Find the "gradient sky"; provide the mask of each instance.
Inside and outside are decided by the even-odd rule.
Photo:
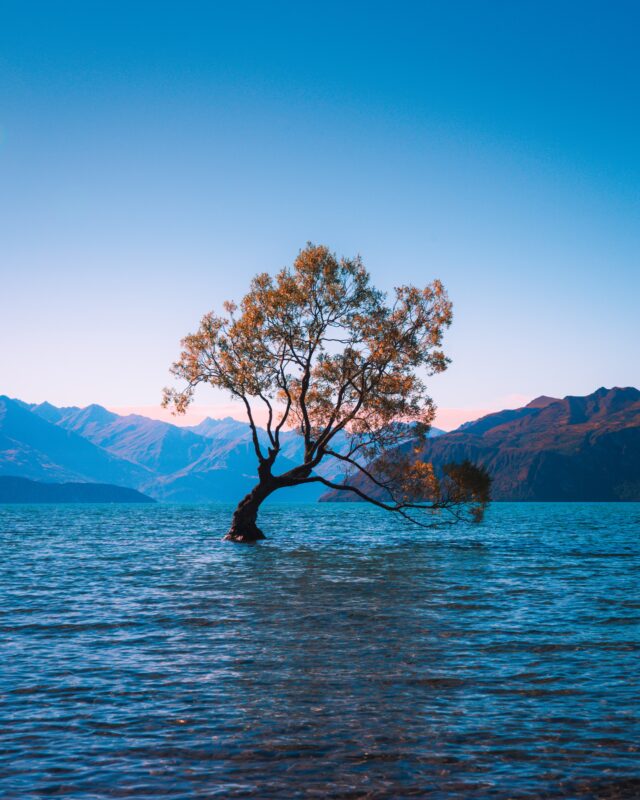
[[[155,407],[182,335],[195,328],[202,313],[242,294],[254,272],[288,264],[307,240],[327,244],[341,254],[361,254],[381,288],[442,278],[454,302],[455,320],[445,344],[453,362],[447,373],[431,380],[432,394],[442,408],[486,409],[512,405],[539,394],[585,394],[602,385],[640,385],[640,47],[640,4],[633,2],[351,2],[347,3],[43,2],[3,0],[0,14],[0,392],[34,402],[46,399],[59,405],[98,403],[116,407]],[[210,406],[227,400],[204,390],[197,401]]]

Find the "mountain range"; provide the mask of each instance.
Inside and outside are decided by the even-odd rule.
[[[105,483],[135,489],[157,500],[175,502],[237,502],[257,481],[256,461],[248,425],[229,417],[221,419],[208,418],[194,427],[183,427],[137,415],[120,416],[98,405],[59,408],[48,403],[31,404],[0,395],[0,475],[21,477],[48,483]],[[600,389],[585,397],[569,396],[562,399],[542,396],[523,407],[490,414],[447,433],[433,429],[430,438],[419,443],[410,436],[399,448],[438,467],[448,462],[467,459],[485,466],[493,477],[492,497],[496,500],[640,500],[640,390],[629,388]],[[323,486],[310,485],[277,492],[272,501],[350,500],[354,499],[350,493],[323,493]],[[302,460],[302,438],[294,431],[285,431],[278,471],[284,471]],[[334,481],[341,478],[340,463],[330,458],[318,471]],[[267,432],[259,429],[259,438],[266,444]]]
[[[424,442],[408,441],[399,448],[413,457],[432,462],[437,470],[447,463],[468,460],[486,467],[492,477],[492,498],[496,500],[525,501],[605,501],[640,500],[640,390],[630,388],[601,388],[587,396],[568,396],[563,399],[541,396],[522,408],[498,412],[464,424],[457,430]],[[353,501],[355,496],[347,492],[323,494],[322,501]],[[353,482],[375,496],[381,496],[363,476]]]
[[[257,481],[257,465],[248,424],[232,419],[206,419],[194,427],[183,427],[137,415],[121,416],[98,405],[83,407],[57,407],[49,403],[31,404],[0,395],[0,475],[21,477],[44,482],[92,482],[113,484],[138,490],[157,500],[176,502],[237,502]],[[277,469],[282,472],[302,462],[303,440],[295,431],[286,431],[281,435],[282,449]],[[312,485],[280,491],[273,496],[273,501],[315,501],[323,491],[321,486]],[[339,479],[341,472],[340,463],[332,459],[319,467],[318,472],[329,479]],[[266,446],[267,432],[259,428],[259,438]],[[346,443],[336,437],[337,450]],[[441,433],[434,428],[432,435]]]

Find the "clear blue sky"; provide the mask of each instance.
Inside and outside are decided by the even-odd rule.
[[[254,272],[288,264],[308,239],[327,244],[342,254],[360,253],[382,287],[441,278],[455,303],[455,321],[446,342],[453,362],[448,373],[433,380],[432,393],[440,406],[490,407],[514,395],[584,394],[601,385],[640,385],[640,47],[640,4],[633,2],[354,2],[346,3],[42,2],[3,0],[0,10],[0,391],[25,399],[63,404],[156,405],[181,336],[194,327],[203,312],[241,294]]]

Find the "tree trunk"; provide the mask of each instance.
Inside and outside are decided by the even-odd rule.
[[[225,536],[224,540],[242,543],[252,543],[266,538],[264,534],[257,526],[257,518],[260,505],[277,487],[276,482],[262,480],[251,492],[244,497],[235,510],[229,531]]]

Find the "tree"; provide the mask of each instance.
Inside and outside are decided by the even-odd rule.
[[[398,286],[392,304],[371,283],[371,279],[360,258],[338,259],[327,247],[310,244],[298,254],[292,268],[283,268],[274,278],[265,272],[257,275],[239,306],[226,301],[223,315],[205,314],[197,331],[183,338],[181,355],[170,371],[184,383],[181,389],[165,388],[163,404],[183,414],[201,382],[225,390],[244,404],[257,460],[258,483],[236,508],[226,540],[253,542],[265,537],[256,524],[260,503],[280,488],[312,483],[324,484],[328,489],[349,492],[370,503],[423,525],[423,515],[448,512],[451,518],[480,520],[489,499],[489,479],[485,471],[470,464],[448,465],[438,475],[431,465],[401,454],[400,442],[426,435],[436,410],[418,370],[429,376],[443,371],[449,362],[441,348],[443,332],[452,320],[452,306],[442,285],[437,279],[422,290],[412,286]],[[277,475],[282,431],[293,426],[304,441],[304,456],[299,466]],[[344,480],[330,480],[314,472],[321,461],[336,458],[344,468]],[[260,405],[266,417],[267,446],[261,444],[255,416]],[[336,447],[338,433],[348,444]],[[366,487],[352,478],[363,475]]]

